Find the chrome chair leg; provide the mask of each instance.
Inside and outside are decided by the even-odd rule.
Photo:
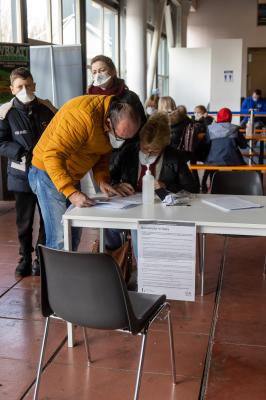
[[[134,400],[138,400],[139,398],[140,385],[141,383],[142,373],[144,361],[145,352],[147,337],[147,332],[146,332],[142,334],[142,338],[140,355],[138,368],[137,375],[136,383],[135,387]]]
[[[202,234],[201,247],[201,260],[200,264],[201,274],[201,296],[204,296],[204,284],[205,272],[206,254],[206,234],[204,233]]]
[[[170,308],[169,308],[167,317],[168,319],[168,325],[169,337],[170,349],[171,357],[172,375],[173,382],[174,386],[177,382],[176,381],[176,372],[175,355],[174,340],[173,336],[173,332],[171,316]]]
[[[90,365],[92,362],[91,355],[89,347],[89,343],[88,338],[87,331],[85,327],[83,327],[83,332],[85,347],[88,361],[88,365]]]
[[[227,236],[225,236],[223,251],[222,260],[222,265],[224,269],[227,254],[229,242],[229,237]]]
[[[33,400],[38,400],[39,389],[41,378],[43,364],[45,352],[47,342],[49,327],[50,319],[51,318],[47,317],[45,323],[44,335],[43,336],[41,351],[40,356],[38,367],[37,375],[34,392]]]

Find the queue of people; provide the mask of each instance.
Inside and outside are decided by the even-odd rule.
[[[79,207],[94,206],[94,201],[81,191],[80,180],[91,169],[100,190],[108,196],[125,196],[142,191],[142,180],[148,163],[151,173],[155,176],[155,188],[164,188],[174,193],[184,190],[195,193],[200,191],[198,175],[189,171],[188,162],[202,161],[211,165],[233,165],[245,163],[238,148],[246,147],[246,142],[239,132],[239,128],[231,123],[232,117],[231,111],[225,108],[219,111],[216,122],[209,116],[206,108],[201,105],[196,106],[192,118],[188,115],[185,105],[176,106],[174,99],[168,96],[160,97],[157,90],[145,103],[145,111],[136,93],[132,92],[117,75],[116,67],[111,59],[100,54],[91,60],[92,82],[86,94],[70,100],[58,110],[48,101],[40,99],[34,94],[36,86],[30,71],[25,68],[19,68],[13,71],[10,77],[13,99],[0,107],[0,155],[8,158],[8,189],[14,193],[16,208],[16,220],[21,257],[15,270],[16,276],[40,275],[37,249],[36,258],[32,264],[32,254],[34,250],[32,235],[35,208],[38,207],[40,216],[40,229],[37,243],[44,243],[50,248],[63,249],[63,237],[62,216],[70,204]],[[80,229],[74,228],[72,234],[72,249],[77,250],[80,239]],[[119,242],[118,232],[108,231],[110,247],[116,247]],[[135,256],[137,253],[135,232],[132,236]],[[203,185],[205,190],[208,175],[204,174]],[[257,98],[256,104],[262,108],[264,103]],[[243,104],[243,108],[251,106]]]

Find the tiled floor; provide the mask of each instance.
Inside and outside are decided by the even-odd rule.
[[[169,350],[166,321],[159,321],[155,323],[149,337],[140,400],[195,400],[204,397],[208,400],[243,400],[247,399],[258,400],[266,399],[266,315],[265,310],[266,290],[266,281],[262,274],[266,238],[231,238],[221,288],[221,295],[216,307],[218,319],[213,320],[218,274],[218,269],[224,238],[216,236],[208,236],[208,246],[206,287],[206,294],[202,299],[198,294],[194,303],[172,302],[172,311],[176,351],[177,379],[178,383],[175,388],[171,383]],[[42,400],[121,400],[132,399],[134,387],[140,339],[115,332],[104,332],[89,330],[89,335],[93,364],[88,368],[81,329],[76,328],[78,343],[74,349],[66,348],[66,331],[64,322],[52,321],[40,395]],[[44,324],[40,311],[39,278],[15,279],[14,272],[17,260],[18,247],[16,237],[14,204],[0,202],[0,400],[32,399],[33,389]],[[95,232],[83,235],[82,247],[84,250],[93,239]],[[207,349],[210,356],[210,363],[205,363]]]

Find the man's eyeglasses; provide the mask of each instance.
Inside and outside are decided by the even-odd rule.
[[[117,134],[115,130],[114,125],[111,119],[110,118],[112,129],[112,131],[116,140],[119,141],[124,141],[125,139],[121,137]]]

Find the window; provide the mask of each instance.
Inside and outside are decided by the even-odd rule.
[[[104,54],[115,60],[117,59],[117,53],[116,55],[117,45],[116,47],[117,39],[116,37],[117,33],[117,14],[107,8],[104,8]]]
[[[89,69],[90,62],[93,57],[100,54],[103,54],[111,58],[117,65],[118,53],[118,16],[116,11],[101,4],[95,1],[90,0],[86,0],[86,13],[87,51],[87,64]],[[89,72],[88,77],[89,83],[91,80],[91,76]]]
[[[63,12],[63,44],[74,44],[77,42],[76,33],[76,0],[63,0],[62,4]]]
[[[62,44],[63,39],[62,24],[62,5],[61,0],[51,0],[51,6],[52,26],[52,43],[55,44]]]
[[[50,0],[27,0],[27,7],[28,29],[28,37],[35,40],[51,43],[51,38],[50,15]]]
[[[161,96],[167,96],[169,92],[169,59],[167,43],[167,39],[163,37],[160,39],[160,43],[158,53],[158,85],[159,91]]]
[[[0,42],[20,42],[20,32],[18,32],[18,28],[20,24],[17,17],[17,4],[16,0],[10,0],[8,1],[4,0],[0,0]]]

